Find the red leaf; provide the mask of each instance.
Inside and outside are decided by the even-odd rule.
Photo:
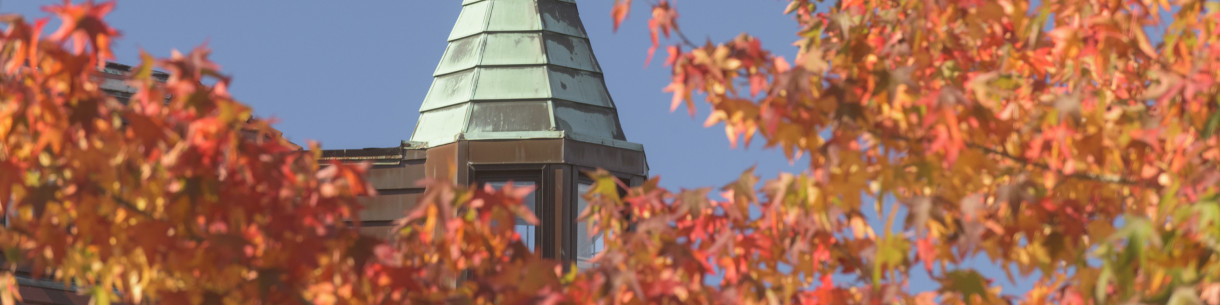
[[[667,1],[662,0],[661,2],[653,6],[652,11],[652,17],[649,21],[650,34],[652,43],[648,51],[648,55],[645,61],[645,67],[649,64],[659,45],[658,31],[667,38],[670,36],[670,32],[677,27],[674,21],[677,17],[677,13],[670,7]]]
[[[925,237],[927,238],[920,239],[916,242],[917,250],[917,256],[925,266],[927,272],[932,273],[936,250],[931,238],[932,237]]]
[[[682,55],[682,51],[680,46],[674,45],[670,45],[667,49],[669,55],[666,61],[665,66],[673,66]]]
[[[115,2],[105,2],[97,5],[91,0],[78,5],[67,3],[60,5],[44,7],[44,10],[58,15],[63,22],[58,30],[47,38],[56,41],[60,41],[70,38],[73,43],[73,51],[77,54],[82,54],[87,40],[97,53],[99,61],[114,58],[110,50],[110,42],[114,36],[118,36],[118,32],[106,24],[103,19],[114,7]]]
[[[757,96],[759,92],[763,90],[767,85],[767,81],[766,76],[760,73],[756,73],[749,76],[750,81],[751,95],[753,96]]]
[[[622,22],[622,21],[626,19],[629,13],[632,0],[617,0],[611,11],[614,31],[617,31]]]

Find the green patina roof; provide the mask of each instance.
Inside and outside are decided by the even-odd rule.
[[[459,138],[474,140],[485,139],[565,138],[638,150],[642,150],[642,145],[626,142],[614,105],[578,14],[575,2],[571,0],[464,0],[461,13],[449,37],[448,46],[434,74],[434,81],[420,108],[421,116],[410,141],[425,143],[429,147],[450,143]]]

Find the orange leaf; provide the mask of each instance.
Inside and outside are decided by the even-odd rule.
[[[613,27],[614,31],[617,31],[622,22],[622,21],[626,19],[629,13],[632,0],[617,0],[611,10],[611,15],[613,23]]]

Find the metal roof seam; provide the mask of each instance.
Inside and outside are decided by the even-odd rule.
[[[464,0],[463,2],[463,6],[470,4],[476,3],[478,2],[489,1],[491,0]],[[551,1],[575,4],[575,0],[534,0],[537,1]]]
[[[439,74],[434,74],[433,77],[442,77],[479,68],[503,68],[526,67],[556,67],[570,69],[595,74],[598,76],[604,76],[604,72],[586,70],[581,68],[549,63],[544,63],[540,64],[506,64],[484,65],[478,65]]]
[[[468,100],[467,104],[470,105],[466,107],[466,112],[462,120],[462,122],[459,128],[460,134],[464,134],[468,132],[468,130],[470,123],[470,119],[472,115],[474,108],[474,103],[470,103]]]
[[[554,110],[554,99],[549,99],[546,103],[550,128],[550,130],[560,130],[556,122],[557,121],[556,114]]]
[[[465,36],[447,38],[446,42],[451,42],[467,38],[478,35],[487,34],[514,33],[548,33],[581,39],[590,40],[588,36],[574,35],[557,31],[551,30],[545,29],[533,30],[489,30],[485,29],[482,31],[463,35]]]

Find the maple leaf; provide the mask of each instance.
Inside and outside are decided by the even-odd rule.
[[[114,58],[110,48],[111,41],[119,35],[118,31],[108,26],[102,19],[114,8],[115,2],[105,2],[98,4],[92,0],[88,0],[78,5],[68,4],[64,5],[46,6],[43,10],[56,14],[62,22],[59,28],[47,38],[56,41],[61,41],[71,37],[74,52],[81,55],[87,43],[97,52],[98,65],[102,65],[104,60]]]
[[[964,235],[964,241],[961,250],[963,255],[966,251],[972,251],[980,242],[983,236],[985,228],[982,214],[983,202],[983,195],[975,194],[962,199],[959,204],[959,208],[961,212],[961,219],[963,223]]]
[[[922,196],[902,201],[908,208],[907,220],[905,226],[906,229],[914,229],[918,235],[924,234],[927,230],[927,222],[931,219],[934,206],[933,205],[933,200],[934,199]]]
[[[933,271],[933,266],[937,258],[936,255],[936,247],[932,242],[931,238],[924,238],[916,241],[917,256],[919,259],[925,266],[926,271],[931,275]]]
[[[662,0],[652,7],[652,17],[649,21],[649,27],[652,44],[648,50],[648,54],[645,60],[645,66],[649,65],[659,45],[658,32],[668,39],[672,30],[676,29],[675,19],[677,18],[677,14],[670,6],[667,0]],[[626,5],[630,5],[630,1],[627,1]]]
[[[613,23],[613,27],[614,31],[617,31],[622,22],[626,19],[630,11],[631,4],[632,0],[615,0],[614,4],[611,11],[611,18]]]
[[[938,291],[957,293],[962,295],[965,301],[969,304],[992,304],[990,300],[992,300],[987,290],[987,286],[990,281],[974,270],[956,270],[948,273],[941,279],[942,288]],[[975,299],[976,295],[978,298],[976,303]]]
[[[129,107],[111,103],[96,86],[96,65],[113,56],[108,48],[118,33],[103,22],[114,2],[48,5],[62,26],[46,38],[39,37],[46,22],[5,14],[0,56],[0,198],[10,198],[0,242],[9,261],[32,262],[35,271],[64,282],[121,284],[91,286],[96,303],[153,300],[165,303],[241,301],[279,304],[301,302],[360,304],[405,303],[763,303],[938,302],[1006,302],[981,270],[961,269],[942,273],[940,294],[905,292],[914,264],[953,266],[981,254],[999,266],[1015,265],[1023,274],[1042,269],[1040,283],[1025,295],[1029,303],[1079,303],[1136,300],[1155,302],[1215,302],[1220,289],[1179,265],[1215,248],[1220,122],[1220,45],[1211,34],[1220,24],[1214,3],[1178,6],[1167,23],[1156,12],[1170,7],[1168,2],[1113,5],[969,1],[892,3],[881,1],[840,1],[820,10],[812,1],[794,0],[785,9],[798,25],[794,64],[774,55],[747,33],[727,41],[667,46],[672,111],[684,103],[693,117],[698,96],[710,107],[706,125],[723,124],[731,146],[758,135],[789,158],[810,155],[807,171],[762,182],[751,170],[720,190],[725,201],[711,200],[707,188],[670,193],[654,178],[632,188],[605,171],[592,172],[591,208],[579,214],[604,234],[606,249],[591,268],[530,251],[511,228],[517,217],[540,222],[521,202],[527,188],[469,188],[433,179],[384,243],[361,236],[347,221],[358,221],[356,196],[377,193],[365,176],[368,165],[317,162],[321,151],[299,152],[230,95],[230,81],[209,58],[206,46],[155,61],[148,54],[129,82],[138,89]],[[874,228],[863,204],[874,195],[879,211],[886,198],[901,198],[907,210],[906,231]],[[661,42],[679,29],[677,8],[667,0],[651,5],[649,62]],[[615,32],[629,15],[631,0],[616,0],[609,11]],[[17,302],[13,276],[0,275],[3,302]],[[150,79],[154,66],[171,72],[165,84]],[[832,280],[835,275],[873,279],[864,283]],[[1188,268],[1212,270],[1216,263],[1205,260]],[[1164,37],[1156,46],[1147,37]]]
[[[20,68],[37,66],[34,60],[39,57],[39,48],[38,46],[42,29],[48,21],[47,19],[39,19],[33,24],[27,24],[21,16],[17,15],[6,14],[0,16],[0,23],[5,23],[9,27],[4,34],[8,39],[29,41],[27,43],[15,45],[11,58],[6,59],[4,69],[5,73],[13,74]]]

